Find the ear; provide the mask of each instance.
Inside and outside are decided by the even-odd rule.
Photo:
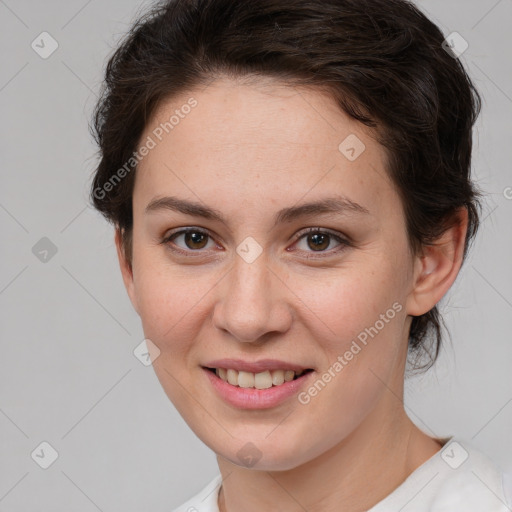
[[[132,305],[137,313],[139,314],[139,310],[135,291],[132,266],[126,257],[125,251],[123,246],[121,232],[119,228],[116,228],[115,233],[115,242],[120,268],[125,286]]]
[[[466,208],[461,208],[456,213],[452,226],[445,231],[434,243],[424,247],[422,254],[415,257],[413,288],[406,301],[406,310],[409,315],[419,316],[428,312],[439,302],[449,289],[455,280],[461,268],[468,224],[468,213]]]

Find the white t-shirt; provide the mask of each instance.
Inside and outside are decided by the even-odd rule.
[[[506,474],[486,456],[465,440],[452,438],[439,440],[445,443],[443,448],[422,464],[397,488],[393,492],[366,512],[512,512],[512,474]],[[221,474],[217,476],[195,496],[172,512],[219,512],[218,503],[218,495],[222,480]]]

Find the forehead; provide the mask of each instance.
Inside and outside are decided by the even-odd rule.
[[[371,130],[342,112],[333,98],[317,90],[295,87],[267,80],[248,84],[228,79],[218,79],[205,88],[197,88],[162,103],[148,123],[141,139],[142,143],[151,139],[155,145],[139,164],[136,177],[135,195],[144,197],[146,203],[156,195],[180,191],[188,197],[198,199],[205,195],[218,200],[213,206],[225,205],[226,193],[237,193],[232,202],[244,200],[253,204],[284,204],[285,200],[292,203],[307,195],[309,199],[321,198],[323,194],[337,192],[375,209],[379,200],[394,200],[392,186],[385,171],[386,150],[374,139]]]

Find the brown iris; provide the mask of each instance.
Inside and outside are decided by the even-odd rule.
[[[208,239],[208,235],[198,232],[192,232],[192,231],[184,234],[185,243],[189,249],[200,249],[204,248],[206,244]]]
[[[326,249],[329,245],[330,239],[330,235],[326,234],[318,233],[308,235],[308,243],[309,247],[315,251]],[[312,241],[314,245],[309,244]]]

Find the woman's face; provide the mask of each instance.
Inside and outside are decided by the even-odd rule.
[[[140,142],[149,148],[137,170],[133,199],[133,275],[123,266],[125,280],[131,300],[141,318],[145,335],[160,351],[152,364],[166,393],[194,432],[219,455],[237,464],[263,469],[290,469],[311,460],[349,439],[361,439],[390,425],[399,408],[409,325],[408,300],[412,290],[413,262],[408,249],[404,216],[400,200],[385,171],[385,151],[362,125],[343,114],[332,99],[317,92],[268,82],[245,86],[222,78],[202,90],[195,90],[162,104],[147,126]],[[291,375],[279,370],[308,369],[297,380],[280,382]],[[205,367],[222,367],[219,377]]]

